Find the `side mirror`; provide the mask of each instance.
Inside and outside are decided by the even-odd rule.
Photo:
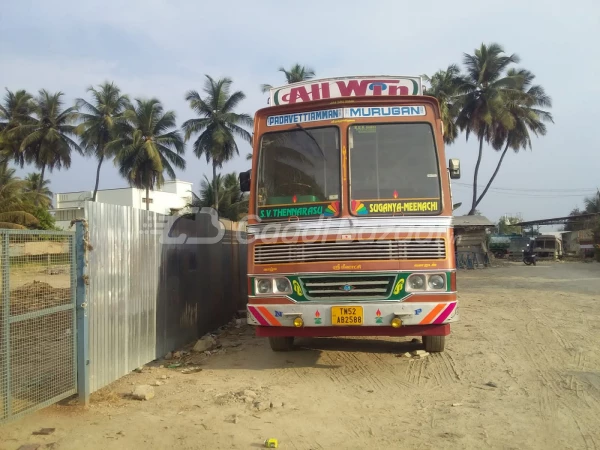
[[[251,176],[251,170],[249,170],[245,172],[241,172],[239,175],[239,180],[240,188],[241,192],[249,192],[250,190]]]
[[[460,179],[460,160],[458,159],[450,159],[449,162],[449,170],[450,178],[453,179]]]

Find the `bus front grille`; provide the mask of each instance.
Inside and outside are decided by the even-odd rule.
[[[390,295],[395,277],[390,275],[354,275],[350,276],[309,276],[300,278],[305,290],[306,297],[310,299],[339,299],[352,300],[353,298],[360,299],[386,299]]]
[[[299,243],[287,244],[283,243],[271,244],[257,244],[254,249],[254,264],[273,264],[303,262],[350,261],[427,260],[438,260],[446,258],[446,251],[445,240],[440,238],[428,239],[377,240],[365,241],[338,241]]]

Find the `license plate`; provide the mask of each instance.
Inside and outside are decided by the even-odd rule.
[[[332,325],[337,326],[362,326],[364,321],[363,318],[363,306],[336,306],[331,308]]]

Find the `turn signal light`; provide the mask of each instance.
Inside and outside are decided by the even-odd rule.
[[[294,319],[293,323],[295,327],[302,327],[304,322],[303,323],[303,319],[299,317],[298,317]]]
[[[391,322],[391,326],[394,328],[400,328],[402,325],[402,320],[396,317],[394,318],[393,318]]]

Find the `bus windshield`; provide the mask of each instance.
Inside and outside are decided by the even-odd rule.
[[[299,218],[310,216],[318,216],[326,212],[328,206],[334,204],[328,211],[337,214],[339,210],[337,204],[340,194],[340,168],[339,129],[335,127],[311,128],[307,129],[298,127],[298,129],[264,134],[262,137],[259,155],[257,181],[257,202],[258,214],[261,219],[272,219],[295,216]]]
[[[429,123],[398,123],[396,124],[358,125],[349,127],[349,147],[351,186],[352,214],[382,214],[386,215],[423,214],[433,214],[441,212],[441,199],[440,176],[433,130]]]

